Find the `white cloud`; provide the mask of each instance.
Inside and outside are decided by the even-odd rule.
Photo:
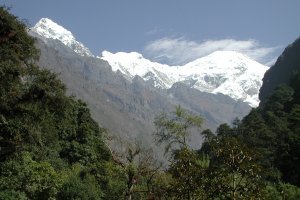
[[[258,41],[250,39],[251,40],[238,40],[230,39],[212,40],[208,40],[200,42],[192,41],[186,39],[182,37],[178,38],[170,38],[167,37],[150,42],[145,48],[146,56],[156,61],[170,64],[175,65],[185,64],[186,63],[207,55],[215,51],[220,50],[227,50],[236,51],[240,52],[257,61],[263,64],[271,65],[274,60],[278,55],[274,55],[275,52],[282,47],[263,47]]]
[[[161,31],[157,26],[151,29],[146,32],[146,35],[154,35],[160,32]]]

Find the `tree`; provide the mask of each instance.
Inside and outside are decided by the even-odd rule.
[[[158,144],[166,143],[166,147],[165,149],[166,153],[175,148],[180,148],[188,146],[188,138],[192,131],[201,127],[203,121],[201,117],[190,114],[180,106],[177,106],[175,112],[168,116],[166,113],[163,113],[156,118],[154,123],[156,127],[155,137]]]
[[[154,193],[153,182],[156,175],[159,171],[161,165],[155,163],[151,150],[142,148],[138,142],[132,143],[128,143],[119,141],[119,149],[111,150],[113,156],[113,160],[117,165],[121,167],[124,174],[126,178],[126,186],[124,190],[125,192],[124,196],[129,200],[136,198],[146,198],[150,196]]]
[[[7,9],[0,7],[0,14],[0,127],[0,198],[13,199],[54,199],[59,197],[86,199],[98,199],[109,192],[108,187],[109,178],[107,168],[111,162],[111,155],[101,136],[105,130],[99,127],[97,123],[93,120],[86,104],[66,95],[66,88],[56,75],[47,70],[42,70],[35,64],[38,57],[38,51],[34,45],[35,40],[27,34],[27,29],[25,24],[9,13]],[[74,165],[80,165],[79,172],[72,174]]]
[[[243,130],[239,137],[244,143],[260,152],[259,164],[263,166],[266,171],[263,176],[266,180],[279,183],[280,179],[289,183],[299,186],[299,182],[300,172],[297,166],[299,165],[299,151],[300,147],[299,126],[299,97],[299,73],[295,73],[292,77],[289,85],[279,85],[265,102],[263,105],[258,108],[251,111],[243,120],[241,126]]]
[[[198,196],[203,194],[201,187],[203,179],[203,172],[209,166],[209,161],[207,157],[201,157],[197,155],[195,151],[191,150],[188,145],[188,137],[192,132],[201,127],[202,123],[202,118],[189,113],[185,110],[178,106],[175,111],[175,112],[170,115],[164,113],[156,118],[155,123],[157,130],[155,134],[158,144],[164,143],[166,145],[165,152],[171,154],[171,163],[167,173],[171,174],[172,179],[166,189],[169,195],[181,199],[194,199]]]
[[[66,176],[66,180],[65,180],[63,185],[56,198],[59,200],[71,199],[78,200],[95,200],[100,199],[104,196],[103,191],[100,190],[98,186],[97,181],[94,176],[91,175],[87,173],[84,173],[84,167],[79,164],[74,164],[76,165],[73,165],[71,170],[67,172]]]
[[[27,34],[27,29],[25,24],[21,22],[14,16],[9,13],[6,8],[0,6],[0,28],[1,26],[0,35],[0,150],[1,160],[5,159],[19,148],[21,144],[20,145],[21,130],[23,127],[18,124],[18,120],[14,120],[15,112],[14,108],[23,94],[25,89],[25,85],[24,81],[28,76],[31,70],[35,67],[32,63],[32,61],[37,59],[38,55],[38,51],[34,46],[34,39]]]
[[[255,108],[257,109],[252,109],[250,113],[243,119],[241,124],[239,134],[236,136],[249,148],[255,149],[258,153],[256,154],[258,163],[264,170],[263,176],[266,180],[274,182],[278,182],[280,179],[280,174],[279,170],[274,167],[274,163],[275,157],[276,147],[278,143],[276,133],[270,129],[261,113],[262,112],[260,108]]]
[[[171,196],[175,197],[178,199],[206,199],[206,195],[205,186],[207,179],[206,174],[210,165],[210,158],[205,154],[198,154],[194,151],[185,147],[177,150],[171,163],[167,172],[170,173],[173,179],[170,183],[170,185],[167,189],[167,193]]]
[[[286,200],[284,199],[291,200],[298,200],[300,197],[300,189],[297,187],[289,184],[285,184],[282,183],[275,185],[268,184],[264,191],[264,197],[265,199],[280,200]]]
[[[211,166],[209,170],[209,180],[206,184],[205,188],[210,198],[214,198],[218,197],[234,199],[259,199],[262,195],[263,184],[261,174],[261,167],[257,163],[256,153],[250,149],[237,138],[229,135],[225,135],[223,136],[217,136],[209,141],[208,141],[212,151],[210,152],[211,158]]]
[[[25,194],[28,199],[49,199],[54,198],[62,185],[64,180],[64,176],[55,171],[55,170],[49,163],[45,162],[37,162],[33,160],[29,152],[24,152],[15,159],[11,159],[7,162],[1,163],[0,168],[0,191],[5,191],[16,192],[19,194]]]

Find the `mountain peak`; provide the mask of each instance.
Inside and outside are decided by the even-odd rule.
[[[72,33],[63,27],[54,22],[50,19],[46,18],[41,18],[37,23],[31,30],[32,31],[39,35],[41,39],[45,40],[47,39],[51,39],[58,40],[70,48],[78,54],[82,56],[88,56],[92,57],[93,55],[88,48],[87,48],[81,43],[77,41],[76,40]]]
[[[109,63],[113,71],[119,71],[123,74],[126,79],[131,81],[136,75],[140,76],[142,78],[146,81],[151,82],[155,87],[162,88],[170,88],[174,82],[170,78],[163,73],[170,68],[168,65],[161,64],[159,63],[153,62],[143,57],[143,55],[137,52],[129,52],[131,53],[122,52],[112,53],[107,51],[103,51],[100,59],[105,60]]]
[[[54,22],[50,19],[46,18],[41,18],[33,28],[37,33],[43,34],[43,36],[50,38],[55,38],[68,39],[70,40],[75,39],[71,32],[67,30],[63,27]]]
[[[131,59],[129,60],[138,59],[136,60],[140,59],[144,59],[143,55],[137,52],[128,52],[130,53],[122,52],[118,52],[114,54],[108,51],[104,50],[102,53],[102,56],[101,57],[117,56],[120,57],[118,58],[124,57],[124,59],[129,57]]]
[[[217,50],[219,51],[215,51],[206,56],[199,58],[186,64],[187,65],[195,65],[195,63],[209,60],[213,60],[216,62],[224,63],[231,62],[241,62],[239,61],[253,62],[258,63],[245,55],[239,52],[235,51],[225,51]]]
[[[243,101],[249,104],[250,106],[255,107],[259,105],[258,94],[259,90],[262,84],[262,78],[268,67],[261,64],[236,51],[217,51],[191,62],[181,66],[170,66],[163,64],[153,62],[145,58],[140,54],[135,52],[127,53],[123,52],[113,53],[103,51],[101,59],[106,60],[112,67],[113,71],[120,71],[127,79],[132,80],[134,76],[138,75],[146,81],[150,82],[153,86],[166,89],[170,88],[175,83],[181,82],[201,91],[215,94],[220,93],[227,95],[234,99]]]
[[[230,56],[234,55],[237,56],[245,56],[245,55],[239,52],[231,50],[219,50],[215,51],[208,55],[215,55]]]
[[[200,58],[181,66],[170,66],[151,61],[143,57],[143,55],[137,52],[132,52],[128,53],[124,52],[111,53],[107,51],[103,51],[102,56],[97,58],[105,60],[111,65],[113,71],[120,71],[128,81],[132,81],[135,76],[139,76],[147,82],[155,87],[165,89],[171,88],[174,83],[183,83],[191,87],[201,91],[215,94],[220,93],[227,95],[234,99],[243,101],[254,107],[258,106],[259,102],[258,97],[258,93],[262,83],[262,78],[268,67],[261,64],[236,51],[216,51],[204,57]],[[78,54],[82,56],[93,56],[91,52],[81,43],[76,40],[72,33],[48,18],[43,18],[30,30],[46,42],[50,39],[58,40]]]

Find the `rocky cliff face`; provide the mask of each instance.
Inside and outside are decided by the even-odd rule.
[[[292,74],[298,71],[299,73],[300,69],[300,38],[296,39],[291,45],[289,45],[279,57],[276,62],[265,74],[263,80],[263,84],[260,90],[259,96],[260,102],[261,100],[262,104],[266,101],[268,97],[277,86],[281,84],[288,84],[290,78]]]

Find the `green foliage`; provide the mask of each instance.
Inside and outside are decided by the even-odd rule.
[[[250,149],[237,138],[226,134],[221,136],[219,135],[208,142],[211,147],[211,153],[210,151],[212,165],[210,169],[209,176],[210,181],[207,182],[206,189],[210,198],[215,198],[220,196],[217,192],[222,194],[222,198],[237,199],[249,199],[253,198],[256,199],[260,198],[262,194],[263,184],[261,174],[261,167],[257,163],[256,152]]]
[[[175,152],[174,158],[167,172],[170,173],[173,179],[171,186],[167,189],[169,196],[173,196],[182,199],[194,199],[197,197],[204,197],[205,195],[204,187],[206,179],[205,174],[209,166],[209,158],[204,154],[200,155],[196,154],[196,152],[191,150],[187,148],[183,148]]]
[[[107,191],[104,195],[103,199],[108,200],[115,200],[124,199],[125,195],[125,191],[127,190],[127,180],[126,171],[121,167],[112,163],[107,163],[107,165],[106,167],[108,171],[107,173],[108,175],[108,181],[106,191]]]
[[[13,190],[4,190],[0,191],[0,200],[28,200],[28,198],[27,198],[25,193],[23,192],[17,192]]]
[[[300,199],[300,188],[297,187],[289,184],[285,184],[281,183],[277,185],[267,185],[264,192],[264,197],[265,199],[276,200],[296,200]]]
[[[101,131],[104,132],[105,130],[99,128],[98,124],[92,119],[89,111],[86,105],[80,101],[77,102],[72,102],[73,106],[70,114],[72,114],[73,118],[70,123],[74,123],[74,126],[66,127],[66,129],[62,129],[60,133],[60,138],[64,141],[60,144],[62,144],[62,148],[60,152],[60,156],[65,159],[71,164],[78,162],[85,165],[97,162],[99,160],[110,160],[110,153],[103,141]]]
[[[202,119],[201,117],[190,114],[185,110],[178,106],[173,114],[174,115],[169,115],[163,114],[156,118],[155,123],[157,129],[156,136],[158,143],[166,143],[166,152],[168,153],[172,147],[171,156],[171,162],[170,167],[168,171],[172,178],[170,185],[166,186],[165,189],[168,195],[174,197],[181,199],[194,199],[194,197],[204,194],[201,187],[203,181],[202,176],[206,169],[209,165],[209,158],[204,155],[200,156],[194,151],[189,148],[187,140],[192,131],[196,129],[201,127],[202,123]]]
[[[71,97],[66,96],[66,88],[56,75],[46,70],[39,69],[34,63],[38,57],[38,51],[34,45],[34,39],[28,35],[26,26],[15,17],[10,14],[5,8],[0,7],[0,22],[1,26],[0,35],[0,192],[0,199],[99,199],[106,196],[113,190],[109,184],[113,183],[108,167],[115,167],[111,162],[111,154],[104,142],[102,136],[104,132],[92,118],[86,104]],[[122,185],[122,179],[116,179],[114,185]]]
[[[34,67],[31,63],[31,61],[37,58],[38,52],[34,45],[34,39],[27,35],[26,26],[15,17],[10,14],[4,7],[0,7],[0,24],[1,28],[0,33],[0,100],[0,129],[1,133],[0,138],[1,152],[0,150],[1,159],[4,159],[8,155],[16,151],[20,144],[20,138],[23,131],[21,131],[22,127],[18,120],[15,120],[14,117],[17,113],[12,110],[16,105],[24,93],[25,87],[24,81],[28,74]]]
[[[1,164],[0,189],[1,190],[24,192],[29,199],[47,199],[55,197],[55,196],[63,182],[63,178],[49,163],[45,162],[37,162],[32,160],[32,156],[27,152],[25,152],[13,159]]]
[[[264,167],[266,172],[264,176],[265,179],[272,182],[279,182],[280,180],[299,186],[300,184],[300,171],[298,166],[300,166],[299,155],[300,143],[299,126],[300,122],[299,95],[299,78],[300,74],[296,73],[291,78],[290,85],[281,85],[277,87],[272,95],[265,102],[263,106],[261,106],[257,109],[251,111],[250,114],[243,119],[241,126],[243,130],[239,136],[249,147],[257,149],[260,153],[260,159],[257,161]]]
[[[262,198],[264,186],[262,175],[262,168],[258,161],[259,156],[255,149],[251,149],[238,137],[244,128],[239,120],[235,120],[234,128],[226,124],[222,124],[217,130],[215,136],[211,131],[206,130],[201,133],[205,136],[205,142],[202,148],[197,152],[189,148],[187,143],[183,137],[187,137],[191,128],[196,125],[193,123],[186,123],[185,118],[181,118],[186,111],[177,111],[175,117],[164,115],[156,123],[157,128],[162,132],[156,136],[161,136],[159,141],[165,141],[166,143],[177,144],[179,147],[171,152],[170,166],[166,172],[170,177],[165,184],[167,185],[161,187],[171,199],[257,199]],[[199,118],[189,114],[189,118]]]
[[[95,178],[95,177],[89,174],[84,173],[82,166],[78,165],[74,165],[71,170],[71,171],[68,172],[68,177],[64,183],[60,191],[57,196],[57,199],[61,199],[62,200],[66,199],[83,200],[95,200],[100,199],[103,195],[103,193],[99,187]]]
[[[0,20],[1,28],[0,35],[1,49],[0,47],[1,55],[1,60],[11,60],[19,64],[21,62],[27,62],[37,58],[38,52],[34,46],[34,39],[27,34],[27,28],[25,24],[21,22],[18,18],[12,15],[4,7],[0,7]]]
[[[160,115],[155,120],[157,142],[166,144],[166,153],[170,154],[170,166],[164,171],[160,171],[152,163],[149,155],[140,156],[140,150],[129,148],[124,162],[116,160],[105,144],[102,136],[105,132],[92,118],[87,105],[81,101],[66,95],[66,88],[56,75],[46,70],[39,69],[34,63],[38,58],[38,51],[34,46],[34,39],[28,35],[26,26],[4,8],[0,6],[0,170],[0,199],[107,199],[270,199],[300,199],[300,171],[300,73],[294,73],[289,84],[279,86],[260,107],[252,110],[242,121],[236,119],[232,126],[221,124],[214,135],[209,129],[202,132],[205,142],[199,151],[192,150],[188,144],[189,135],[198,132],[202,124],[202,118],[194,115],[178,106],[174,113]]]
[[[163,113],[157,117],[156,118],[154,123],[157,129],[155,136],[158,143],[166,143],[166,147],[165,149],[168,153],[170,149],[178,147],[183,147],[187,145],[187,140],[188,136],[192,133],[193,128],[196,129],[201,127],[202,123],[202,118],[189,113],[185,110],[178,106],[175,111],[175,112],[170,115]]]
[[[232,130],[228,124],[221,124],[216,131],[217,135],[223,137],[221,136],[225,136],[231,134]]]

